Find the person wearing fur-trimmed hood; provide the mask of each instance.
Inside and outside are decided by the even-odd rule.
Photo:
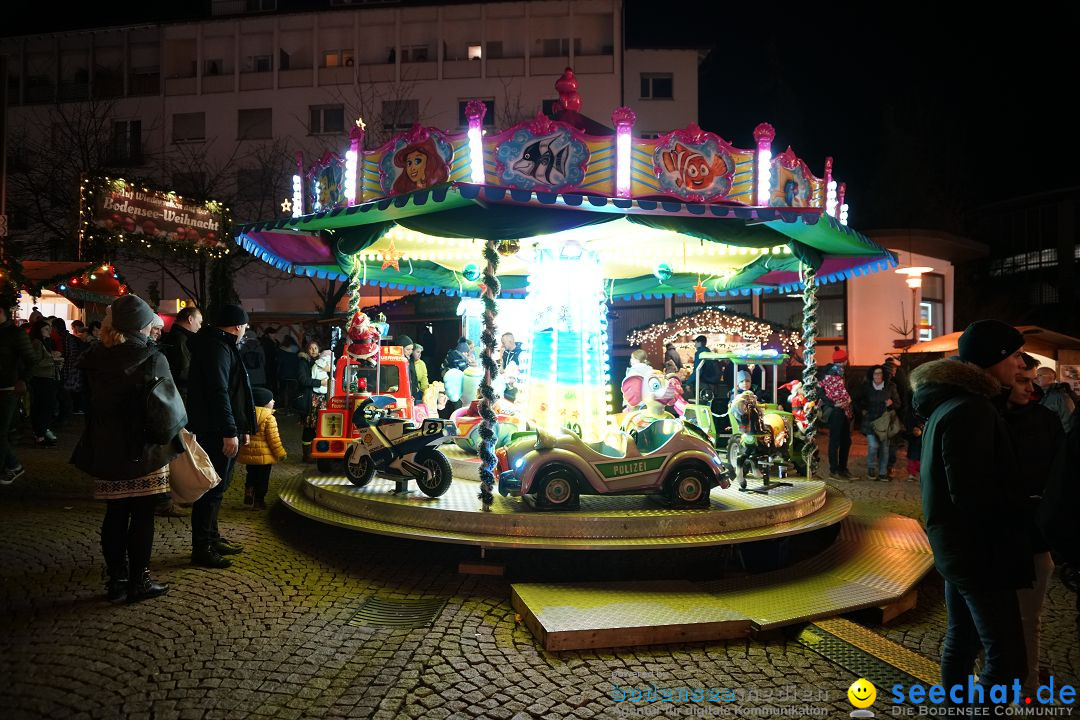
[[[980,649],[986,654],[978,680],[988,700],[990,685],[1010,683],[1025,676],[1027,668],[1025,642],[1016,590],[1031,586],[1034,576],[1031,547],[1024,512],[1026,498],[1022,484],[1017,480],[1018,467],[1009,432],[1002,416],[1007,389],[1022,369],[1023,336],[1015,328],[994,320],[981,320],[967,327],[959,341],[959,358],[935,361],[920,366],[912,373],[913,407],[926,420],[921,458],[922,510],[935,565],[944,579],[948,622],[941,660],[942,685],[967,685]]]

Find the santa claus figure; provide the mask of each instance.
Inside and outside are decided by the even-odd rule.
[[[380,331],[374,327],[365,313],[357,311],[351,320],[346,333],[347,340],[346,353],[353,360],[373,366],[376,364],[380,345]]]
[[[798,380],[794,380],[780,387],[789,390],[789,403],[792,409],[792,416],[799,430],[805,432],[808,426],[807,417],[807,413],[810,409],[807,398],[804,391],[802,382]]]

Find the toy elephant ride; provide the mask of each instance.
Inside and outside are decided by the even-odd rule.
[[[346,452],[345,459],[346,476],[357,487],[367,486],[377,472],[398,482],[396,492],[408,491],[408,479],[415,480],[420,491],[430,497],[439,497],[449,489],[453,479],[451,466],[447,458],[438,451],[438,446],[452,441],[457,432],[452,422],[435,418],[426,418],[419,425],[397,417],[390,417],[380,405],[384,405],[384,397],[374,396],[363,400],[357,407],[353,416],[353,423],[362,430]]]

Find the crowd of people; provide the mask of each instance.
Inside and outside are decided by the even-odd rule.
[[[992,319],[972,323],[959,338],[957,356],[919,365],[909,376],[895,356],[867,369],[863,380],[848,384],[846,354],[838,348],[821,374],[820,414],[828,435],[828,477],[857,481],[848,464],[853,430],[866,436],[868,480],[891,481],[901,445],[906,444],[906,480],[921,483],[923,516],[936,567],[945,581],[947,627],[941,661],[943,683],[966,685],[980,651],[984,658],[978,681],[983,688],[1019,679],[1026,694],[1038,687],[1040,615],[1055,562],[1080,563],[1080,530],[1075,522],[1080,461],[1080,403],[1070,387],[1023,349],[1024,337],[1017,329]],[[107,504],[100,537],[110,599],[133,601],[159,596],[169,589],[149,576],[156,514],[169,494],[169,465],[185,448],[179,433],[163,442],[147,442],[147,419],[138,410],[149,382],[167,376],[175,386],[175,408],[208,456],[222,481],[193,503],[191,514],[192,564],[225,569],[243,548],[223,535],[217,518],[236,463],[246,466],[245,505],[263,509],[273,465],[287,458],[275,412],[292,414],[304,428],[302,453],[307,460],[316,412],[325,405],[334,373],[332,354],[311,337],[270,327],[256,333],[240,305],[223,305],[206,321],[198,308],[184,308],[164,334],[161,319],[141,298],[127,294],[114,302],[101,323],[83,324],[38,316],[19,326],[0,307],[0,456],[6,485],[23,475],[9,432],[29,389],[28,417],[36,447],[55,446],[54,425],[77,413],[88,417],[70,462],[95,478],[94,496]],[[761,392],[761,378],[746,370],[731,378],[730,366],[696,362],[708,341],[697,337],[694,368],[684,368],[673,344],[665,349],[665,371],[716,393]],[[418,403],[430,381],[422,346],[403,334],[396,339],[409,361],[410,387]],[[463,372],[479,364],[474,345],[462,337],[446,355],[439,372]],[[502,337],[498,363],[512,376],[522,348],[508,332]],[[649,364],[644,352],[636,351],[630,366]]]

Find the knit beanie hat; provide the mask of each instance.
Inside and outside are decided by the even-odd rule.
[[[750,373],[745,370],[739,370],[737,377],[737,382],[740,383],[746,381],[751,381],[752,379]]]
[[[997,320],[988,319],[974,322],[965,329],[958,342],[959,357],[963,361],[972,363],[984,369],[993,366],[1024,346],[1024,336],[1014,327]]]
[[[413,340],[407,335],[400,335],[397,339],[397,345],[404,347],[414,344]]]
[[[142,329],[151,324],[156,315],[148,304],[138,296],[130,294],[126,294],[114,301],[110,307],[113,327],[122,333],[130,335],[139,333]]]
[[[252,387],[253,402],[255,406],[264,407],[268,405],[274,398],[273,394],[269,389],[260,386]]]
[[[214,315],[215,320],[214,327],[230,327],[248,324],[249,320],[246,312],[240,305],[232,304],[219,306]]]

